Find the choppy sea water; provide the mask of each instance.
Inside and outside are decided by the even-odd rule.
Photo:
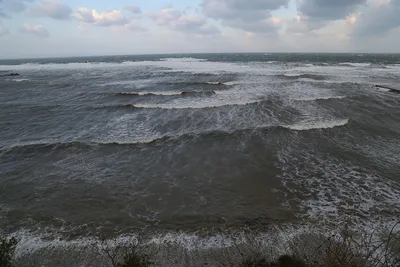
[[[72,240],[80,240],[105,233],[115,238],[133,233],[138,229],[154,232],[183,232],[191,235],[200,229],[206,229],[212,237],[214,228],[240,229],[244,227],[262,230],[269,226],[330,224],[350,219],[361,225],[396,220],[400,213],[400,95],[376,88],[375,84],[400,84],[400,55],[297,54],[197,54],[193,55],[170,55],[76,58],[0,61],[0,230],[7,234],[25,233],[29,236],[63,237]],[[10,77],[1,75],[12,71],[22,75]]]

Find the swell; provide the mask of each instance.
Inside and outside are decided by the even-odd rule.
[[[198,140],[202,138],[211,138],[215,139],[235,136],[248,135],[250,131],[253,134],[255,130],[262,131],[286,132],[297,132],[317,130],[327,130],[347,125],[349,123],[349,119],[340,119],[321,122],[300,122],[288,125],[278,125],[258,126],[250,128],[237,129],[232,131],[224,131],[218,130],[196,133],[187,133],[180,135],[166,135],[158,137],[150,137],[146,140],[128,141],[106,141],[86,141],[62,142],[46,143],[48,142],[38,143],[15,144],[0,150],[0,154],[25,153],[50,152],[52,151],[61,150],[83,149],[85,150],[102,147],[124,147],[148,145],[161,143],[185,141]]]

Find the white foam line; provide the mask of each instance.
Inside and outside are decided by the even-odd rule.
[[[287,253],[288,244],[294,241],[299,237],[306,235],[310,235],[330,237],[343,229],[337,226],[335,227],[319,224],[298,225],[286,224],[288,225],[271,226],[268,231],[261,232],[257,232],[250,237],[243,232],[239,232],[226,234],[218,234],[206,237],[202,237],[195,234],[180,232],[171,232],[164,234],[156,234],[143,245],[172,246],[184,248],[189,251],[202,250],[209,250],[232,247],[235,245],[255,242],[264,246],[269,249],[274,249],[276,254],[281,255]],[[43,249],[69,249],[74,248],[79,250],[91,247],[93,248],[101,246],[101,241],[95,238],[83,238],[67,241],[63,239],[37,234],[33,234],[27,231],[22,230],[11,235],[19,240],[15,253],[15,257],[17,258],[31,254]],[[375,233],[376,229],[392,228],[396,221],[391,220],[386,222],[377,221],[373,221],[368,225],[359,225],[353,226],[356,230],[368,233]],[[137,234],[129,234],[127,235],[122,235],[113,239],[106,240],[104,244],[111,248],[118,246],[129,245],[137,241]],[[400,231],[400,226],[394,230]],[[279,240],[279,244],[275,243]]]

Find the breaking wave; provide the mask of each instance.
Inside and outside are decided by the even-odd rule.
[[[371,63],[363,63],[343,62],[344,63],[339,63],[339,65],[343,66],[358,67],[367,67],[371,66]]]
[[[300,131],[318,129],[326,129],[344,126],[349,123],[349,119],[341,119],[341,120],[321,121],[305,121],[290,125],[286,126],[285,127],[292,130]]]
[[[195,96],[199,95],[200,96],[211,95],[215,94],[215,91],[209,90],[211,91],[154,91],[134,92],[124,92],[112,93],[112,95],[117,96]]]
[[[320,81],[325,80],[328,78],[324,75],[312,74],[282,74],[280,75],[276,75],[276,77],[283,79],[295,80],[300,79],[308,79]]]
[[[59,142],[30,142],[15,144],[1,150],[6,153],[21,151],[27,152],[49,151],[53,151],[59,149],[69,149],[74,148],[89,149],[98,146],[119,146],[142,145],[151,144],[161,142],[177,141],[181,139],[191,139],[196,140],[200,137],[218,137],[244,133],[248,131],[261,130],[280,130],[285,131],[289,130],[294,131],[301,131],[325,129],[329,129],[346,125],[349,121],[349,119],[341,119],[343,120],[320,121],[313,121],[301,122],[289,125],[278,125],[256,126],[252,128],[248,128],[238,129],[231,131],[216,130],[212,131],[195,133],[186,133],[179,135],[167,135],[169,134],[138,140],[109,140],[87,141]]]

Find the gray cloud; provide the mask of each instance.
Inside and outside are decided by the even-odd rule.
[[[0,22],[0,36],[3,36],[9,33],[9,32]]]
[[[220,20],[223,25],[252,32],[273,32],[280,28],[272,18],[271,11],[275,10],[288,5],[289,0],[256,0],[252,1],[244,0],[203,0],[201,5],[203,9],[203,13],[207,16],[214,19]]]
[[[3,0],[1,1],[0,2],[0,17],[9,18],[10,18],[10,14],[15,13],[19,13],[24,11],[27,7],[27,2],[31,2],[35,0]]]
[[[314,31],[322,28],[327,25],[328,21],[310,17],[304,16],[301,15],[286,22],[286,33],[294,34],[298,34],[305,35],[315,33]]]
[[[0,12],[0,18],[9,18],[9,16],[8,16],[4,13],[1,11]]]
[[[63,4],[58,0],[44,0],[33,7],[30,11],[33,15],[41,17],[49,17],[55,19],[61,20],[65,19],[69,19],[72,13],[72,9],[68,6]]]
[[[29,34],[34,35],[38,37],[43,37],[41,38],[49,37],[49,33],[48,32],[43,26],[39,25],[33,25],[26,23],[28,24],[24,24],[22,28],[20,28],[20,32],[25,34]]]
[[[322,20],[335,20],[344,18],[361,6],[366,4],[368,0],[297,0],[298,10],[302,14],[311,18],[314,18]]]
[[[209,35],[218,35],[222,32],[216,27],[207,25],[207,20],[205,17],[197,15],[188,15],[172,8],[165,8],[156,13],[153,13],[149,15],[152,20],[159,26],[165,26],[173,30],[185,33],[185,34]]]
[[[375,7],[370,7],[362,12],[362,14],[357,18],[353,34],[360,37],[368,36],[372,36],[383,35],[388,31],[400,27],[400,0],[393,0],[388,3]]]
[[[146,32],[147,30],[147,29],[139,25],[137,25],[132,23],[128,23],[130,24],[126,24],[125,27],[129,30],[133,32],[142,33],[142,32]]]
[[[128,4],[130,5],[125,6],[125,9],[129,11],[134,14],[138,15],[142,13],[142,12],[141,8],[133,4]]]

